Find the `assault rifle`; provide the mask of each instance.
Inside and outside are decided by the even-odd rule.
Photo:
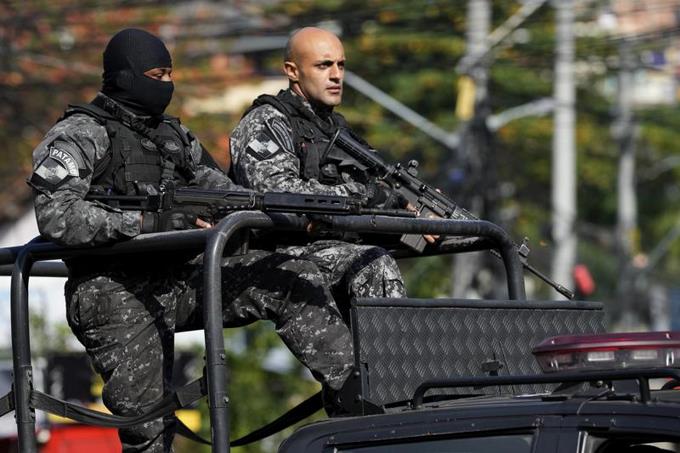
[[[242,210],[258,210],[269,212],[321,215],[379,215],[405,217],[415,217],[414,213],[406,210],[392,209],[376,209],[362,207],[361,200],[343,196],[269,192],[261,193],[244,189],[240,190],[214,190],[189,187],[184,187],[149,195],[131,196],[123,195],[89,194],[85,200],[97,201],[122,210],[161,211],[178,208],[183,208],[212,223],[221,219],[231,212]]]
[[[459,220],[479,220],[479,218],[457,204],[444,194],[425,183],[417,177],[418,162],[412,159],[405,168],[401,164],[389,165],[374,151],[354,138],[346,129],[339,128],[333,136],[327,148],[330,151],[335,143],[349,158],[357,163],[356,167],[364,170],[383,181],[407,200],[416,210],[419,216],[426,217],[433,215],[438,217]],[[575,298],[573,292],[548,277],[527,262],[529,251],[528,245],[524,242],[520,245],[516,245],[517,252],[524,267],[551,286],[557,291],[569,299]],[[410,234],[401,236],[401,242],[415,251],[422,252],[427,244],[423,236]],[[492,250],[495,256],[500,257],[496,251]]]

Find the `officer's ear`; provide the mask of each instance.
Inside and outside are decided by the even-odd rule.
[[[294,62],[290,61],[285,61],[284,64],[284,71],[288,78],[291,82],[298,82],[299,80],[299,74],[297,66]]]

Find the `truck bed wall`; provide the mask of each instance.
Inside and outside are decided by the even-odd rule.
[[[600,303],[571,301],[504,301],[440,299],[374,299],[354,299],[351,312],[355,349],[355,364],[361,371],[363,396],[376,403],[385,404],[410,399],[420,383],[428,380],[489,375],[488,368],[493,368],[493,361],[502,364],[497,375],[516,375],[541,374],[540,369],[531,352],[532,348],[545,338],[562,334],[598,333],[605,331],[605,316]],[[503,393],[538,393],[553,387],[542,385],[523,385],[502,389]],[[440,391],[436,393],[470,393],[470,388]],[[500,392],[498,388],[485,388],[475,392],[489,394]]]

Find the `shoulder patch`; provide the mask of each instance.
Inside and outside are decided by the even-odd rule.
[[[281,147],[273,140],[264,133],[259,133],[256,138],[251,141],[247,146],[247,153],[259,160],[265,160],[270,158],[281,150]]]
[[[60,146],[63,144],[49,144],[47,155],[36,168],[33,173],[33,182],[39,185],[45,185],[51,189],[56,188],[69,178],[80,176],[79,166],[76,160],[66,146]],[[44,183],[40,184],[40,180]]]
[[[292,137],[292,131],[289,126],[285,123],[284,119],[280,117],[270,117],[265,122],[265,126],[275,140],[287,151],[291,153],[295,153]]]

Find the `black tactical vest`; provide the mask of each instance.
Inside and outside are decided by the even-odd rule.
[[[266,95],[259,96],[245,113],[244,116],[254,109],[262,105],[270,105],[284,114],[290,121],[293,133],[293,143],[296,154],[300,161],[300,173],[303,180],[315,179],[325,185],[335,185],[347,182],[343,178],[343,173],[351,175],[351,179],[361,183],[365,183],[365,175],[355,167],[356,162],[347,162],[347,157],[341,150],[331,143],[332,138],[337,128],[347,128],[347,122],[341,114],[332,111],[327,122],[310,111],[300,98],[287,90],[282,90],[276,96]]]
[[[127,195],[144,195],[157,193],[162,184],[185,185],[193,178],[193,162],[190,156],[191,139],[182,129],[177,118],[166,116],[153,127],[142,126],[134,130],[113,114],[94,104],[69,105],[62,118],[79,113],[88,115],[105,127],[111,143],[110,150],[102,160],[96,162],[90,190],[91,193]]]

